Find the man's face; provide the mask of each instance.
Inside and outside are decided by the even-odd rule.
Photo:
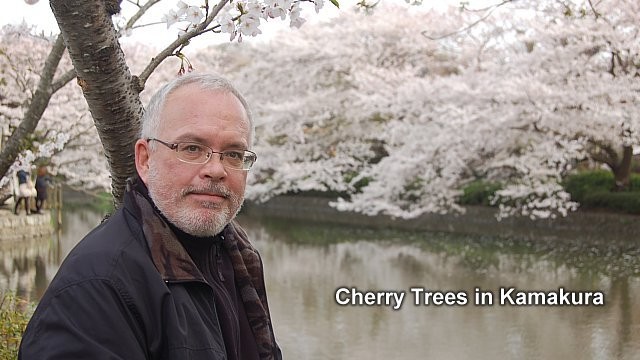
[[[141,138],[136,144],[136,166],[141,179],[147,186],[151,197],[158,208],[172,223],[185,232],[197,236],[212,236],[219,233],[235,216],[243,202],[247,171],[223,168],[219,155],[214,153],[206,164],[191,164],[180,161],[176,156],[175,151],[157,142],[154,150],[150,150],[148,142]],[[232,94],[219,91],[202,90],[196,84],[190,84],[176,90],[168,96],[161,114],[161,125],[155,137],[168,143],[187,142],[195,142],[208,146],[215,151],[238,150],[247,150],[250,131],[247,115],[240,101]]]

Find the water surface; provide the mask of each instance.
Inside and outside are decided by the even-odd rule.
[[[241,216],[241,222],[263,257],[271,311],[278,341],[287,359],[636,359],[640,359],[640,283],[637,248],[631,246],[611,247],[558,241],[550,242],[514,237],[508,239],[439,233],[386,231],[304,222]],[[65,212],[63,229],[51,239],[42,239],[0,248],[0,288],[16,290],[21,295],[37,300],[55,273],[61,261],[80,238],[101,221],[102,214],[86,209],[70,209]],[[579,290],[604,291],[606,306],[474,306],[472,299],[473,291],[477,286],[485,290],[496,290],[501,287],[516,287],[523,290]],[[389,306],[341,306],[336,303],[335,292],[340,287],[377,291],[408,291],[412,287],[441,291],[465,291],[469,296],[469,304],[462,306],[413,305],[413,296],[408,292],[401,308],[395,311]]]

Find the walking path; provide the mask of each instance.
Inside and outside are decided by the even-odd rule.
[[[40,214],[25,215],[24,210],[17,216],[7,207],[0,207],[0,242],[15,241],[37,237],[48,236],[52,234],[54,230],[51,220],[50,212],[46,209]]]

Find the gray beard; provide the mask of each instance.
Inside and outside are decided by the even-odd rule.
[[[181,230],[193,236],[202,237],[214,236],[221,232],[231,221],[237,214],[240,210],[243,202],[243,198],[234,194],[224,186],[218,183],[209,183],[207,186],[199,187],[190,186],[183,189],[179,192],[170,189],[162,180],[156,170],[150,170],[148,176],[148,183],[147,185],[150,197],[160,212],[174,225]],[[222,194],[229,199],[231,204],[228,206],[220,206],[211,202],[200,202],[202,207],[210,209],[218,209],[218,211],[214,211],[212,216],[207,218],[203,218],[189,208],[179,205],[179,203],[185,196],[192,192],[210,192]]]

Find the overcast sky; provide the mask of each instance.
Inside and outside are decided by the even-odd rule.
[[[0,25],[9,24],[17,24],[25,21],[31,25],[35,25],[38,31],[43,31],[48,34],[59,32],[57,24],[49,6],[49,0],[39,0],[35,5],[29,5],[23,0],[2,0],[2,2],[11,4],[3,6],[0,12]],[[135,30],[131,38],[123,41],[141,41],[147,44],[159,47],[167,45],[177,34],[178,30],[175,26],[168,30],[161,24]],[[176,6],[178,0],[167,0],[157,4],[139,23],[150,23],[159,21],[163,14]],[[276,21],[272,20],[260,26],[266,38],[279,29],[286,29],[289,21]],[[196,46],[228,41],[228,35],[210,35],[193,40],[191,44]],[[330,2],[326,1],[320,15],[325,17],[331,13],[335,13]],[[135,7],[126,1],[123,1],[123,15],[131,14],[135,11]],[[202,1],[190,0],[182,0],[187,3],[195,5]],[[311,10],[305,17],[310,18],[316,16],[315,12]],[[165,35],[159,37],[159,31]],[[312,9],[312,6],[305,6]],[[6,8],[10,8],[9,12]]]
[[[24,21],[31,25],[35,25],[38,30],[47,33],[58,33],[57,24],[49,6],[49,0],[2,0],[4,5],[0,10],[0,25],[20,23]],[[139,41],[160,48],[166,46],[177,34],[178,30],[175,26],[167,30],[165,25],[161,24],[135,30],[132,36],[121,41]],[[159,21],[163,14],[176,6],[178,0],[166,0],[155,5],[152,9],[138,24],[145,24]],[[325,0],[325,5],[319,15],[315,14],[312,5],[303,6],[303,16],[310,21],[336,16],[340,13],[330,2]],[[279,30],[288,30],[288,21],[272,20],[266,23],[264,21],[260,28],[264,34],[258,36],[258,41],[267,39]],[[228,35],[213,35],[201,36],[192,40],[191,46],[198,47],[228,41]],[[461,0],[423,0],[424,4],[419,7],[423,9],[433,6],[438,7],[446,6],[447,3],[457,3]],[[126,0],[122,2],[123,14],[129,15],[135,12],[135,7]],[[350,5],[355,4],[356,0],[338,0],[341,4],[341,11],[349,11]],[[471,3],[494,3],[499,0],[472,0]],[[182,0],[192,5],[200,4],[202,0]],[[25,1],[38,1],[33,5],[28,5]],[[398,3],[405,3],[403,0]]]

